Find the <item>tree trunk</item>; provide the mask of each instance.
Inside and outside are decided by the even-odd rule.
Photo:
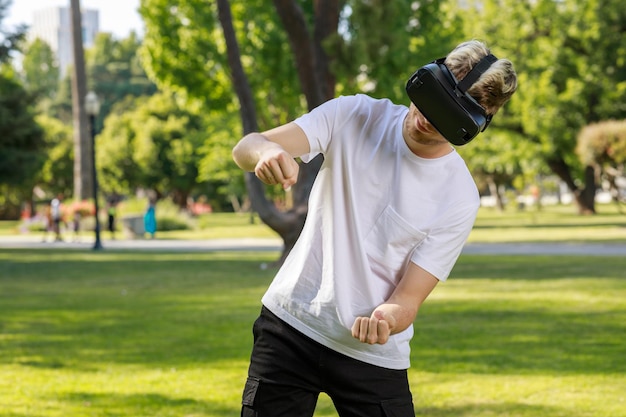
[[[546,161],[552,172],[558,176],[563,181],[564,181],[568,188],[573,194],[577,205],[579,214],[595,214],[595,173],[592,167],[586,167],[585,172],[585,188],[581,189],[576,185],[571,175],[570,169],[566,162],[559,155]]]
[[[490,176],[487,176],[487,181],[489,190],[491,195],[495,198],[496,204],[498,211],[503,212],[505,207],[502,195],[501,194],[498,185],[491,174]]]
[[[337,0],[315,0],[315,20],[314,39],[315,65],[314,70],[317,81],[321,87],[322,100],[318,105],[325,101],[334,97],[336,80],[335,76],[330,70],[331,62],[323,47],[324,41],[330,36],[337,33],[339,21],[340,7]]]
[[[334,79],[330,73],[328,59],[322,48],[322,42],[329,34],[337,32],[339,9],[338,0],[316,0],[316,27],[314,41],[309,34],[304,15],[296,0],[274,0],[275,6],[289,36],[291,47],[295,58],[299,78],[309,109],[316,107],[334,95]],[[282,212],[265,196],[265,188],[259,179],[252,173],[246,173],[245,179],[252,206],[263,222],[280,235],[284,244],[282,254],[275,264],[280,265],[292,249],[303,228],[308,209],[308,199],[313,183],[323,161],[321,156],[300,167],[298,182],[292,187],[293,197],[293,205],[289,210]],[[244,135],[258,130],[253,95],[241,63],[239,49],[232,21],[229,0],[217,0],[219,19],[224,32],[231,75],[240,104],[240,116],[242,120]]]
[[[87,123],[87,117],[85,109],[86,85],[85,65],[82,32],[82,21],[80,0],[70,0],[73,55],[72,102],[74,129],[74,198],[80,201],[89,197],[93,196],[91,175],[92,171],[92,163],[90,159],[92,144],[88,134]]]
[[[189,192],[185,190],[183,190],[177,189],[179,190],[174,190],[172,194],[172,200],[180,209],[184,210],[188,208],[188,204]]]
[[[595,168],[592,166],[586,166],[584,173],[584,189],[581,190],[579,198],[579,210],[580,214],[596,214],[595,205],[596,183],[596,177]]]
[[[621,191],[618,185],[617,180],[623,173],[619,170],[612,167],[607,167],[605,170],[607,180],[609,184],[612,201],[615,203],[619,213],[622,214],[623,210],[621,204],[623,199],[621,196]]]

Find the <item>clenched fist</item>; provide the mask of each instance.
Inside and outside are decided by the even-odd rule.
[[[389,339],[391,332],[390,328],[392,327],[394,321],[392,317],[379,310],[375,310],[371,316],[372,317],[357,317],[352,327],[352,336],[364,343],[373,344],[385,344]]]

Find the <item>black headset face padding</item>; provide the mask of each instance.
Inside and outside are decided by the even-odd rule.
[[[477,101],[466,92],[470,86],[498,59],[490,53],[475,65],[462,81],[458,83],[454,76],[444,63],[445,58],[441,58],[418,69],[409,79],[406,86],[406,90],[410,99],[431,124],[452,144],[460,146],[469,142],[488,127],[491,117]]]

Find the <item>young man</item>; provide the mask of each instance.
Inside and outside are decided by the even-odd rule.
[[[271,417],[312,417],[319,392],[327,392],[341,417],[415,416],[407,376],[414,319],[420,306],[439,281],[446,280],[472,228],[479,205],[477,188],[464,162],[449,142],[456,132],[466,132],[466,122],[472,124],[475,118],[460,120],[451,112],[449,122],[440,120],[448,111],[429,104],[447,100],[430,81],[432,97],[422,97],[407,85],[409,96],[423,111],[412,103],[409,108],[361,95],[335,98],[286,125],[261,133],[248,134],[233,149],[234,160],[244,170],[252,172],[266,184],[280,184],[286,189],[296,182],[300,168],[294,158],[299,157],[306,163],[321,152],[325,159],[311,191],[307,221],[299,239],[262,299],[263,309],[254,326],[254,345],[243,397],[242,416]],[[467,90],[484,118],[476,117],[481,129],[516,90],[517,80],[511,62],[493,57],[483,43],[471,40],[456,47],[439,66],[431,67],[434,71],[449,70],[461,81],[471,71],[477,79]],[[440,106],[465,106],[446,102]],[[430,122],[423,113],[432,114]]]

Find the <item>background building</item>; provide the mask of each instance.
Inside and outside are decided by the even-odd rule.
[[[55,7],[34,12],[33,25],[30,28],[28,35],[30,41],[39,38],[48,43],[56,55],[62,76],[66,75],[69,65],[73,64],[73,57],[71,23],[71,11],[69,7]],[[86,9],[82,9],[82,34],[84,47],[88,48],[93,45],[95,38],[99,31],[99,14],[98,10]]]

